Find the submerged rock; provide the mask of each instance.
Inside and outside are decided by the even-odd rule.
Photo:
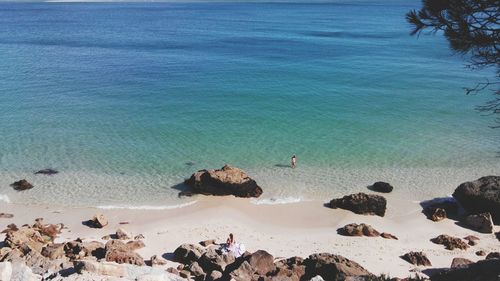
[[[24,179],[17,181],[11,184],[11,185],[14,189],[18,191],[22,191],[30,189],[34,187],[33,185],[26,180]]]
[[[48,169],[43,169],[36,172],[35,173],[35,174],[52,175],[59,173],[58,171],[53,169],[47,168]]]
[[[330,201],[329,208],[340,208],[344,209],[349,210],[355,213],[360,214],[377,215],[383,217],[385,214],[387,202],[385,198],[379,195],[375,195],[362,193],[358,193],[345,196],[339,199],[334,199]]]
[[[469,213],[474,214],[489,212],[496,224],[500,223],[500,176],[486,176],[475,181],[463,183],[457,187],[452,196],[458,200],[458,201]]]
[[[191,187],[194,192],[206,195],[217,195],[221,196],[226,195],[233,195],[237,197],[258,197],[263,193],[262,188],[258,186],[256,182],[248,176],[245,172],[238,168],[226,165],[219,170],[201,170],[193,174],[190,178],[185,181],[185,184]]]
[[[375,191],[384,193],[388,193],[392,192],[393,188],[393,186],[388,183],[384,182],[376,182],[372,185],[372,189]]]

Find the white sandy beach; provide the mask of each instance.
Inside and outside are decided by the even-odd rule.
[[[323,202],[317,201],[270,205],[254,205],[249,200],[230,197],[208,197],[198,196],[195,204],[181,208],[166,210],[145,210],[78,208],[59,208],[48,206],[29,206],[1,203],[1,212],[15,214],[12,219],[0,218],[2,228],[13,222],[19,226],[27,223],[32,224],[36,218],[43,217],[46,223],[63,223],[66,227],[56,242],[63,242],[79,238],[86,240],[100,240],[103,236],[114,233],[120,227],[133,235],[144,234],[146,247],[137,251],[146,259],[154,255],[162,256],[168,259],[176,248],[183,243],[195,243],[208,239],[215,239],[222,244],[230,232],[234,233],[236,240],[245,245],[248,251],[252,252],[261,249],[266,250],[276,257],[307,256],[313,253],[324,252],[339,254],[357,262],[374,274],[385,274],[395,277],[407,277],[417,271],[428,272],[425,267],[415,267],[399,257],[410,251],[422,251],[426,253],[434,268],[448,268],[455,257],[461,257],[476,261],[485,258],[477,256],[475,252],[481,250],[487,252],[500,251],[500,244],[493,234],[482,234],[456,225],[455,221],[449,219],[439,222],[434,222],[426,218],[418,202],[412,202],[394,198],[388,194],[388,208],[385,217],[358,215],[346,210],[325,208]],[[337,229],[349,223],[368,223],[380,232],[388,232],[397,236],[399,240],[385,239],[381,237],[347,237],[337,234]],[[474,235],[480,238],[479,244],[465,250],[446,250],[443,245],[434,244],[429,240],[441,234],[446,234],[462,238],[468,235]],[[101,229],[89,228],[81,223],[97,213],[102,213],[109,219],[109,225]],[[172,261],[167,266],[173,266]]]

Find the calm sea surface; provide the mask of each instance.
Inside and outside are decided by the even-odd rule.
[[[486,101],[486,96],[465,96],[462,88],[480,81],[490,73],[465,70],[463,57],[452,55],[442,36],[411,37],[403,15],[418,5],[415,1],[400,2],[373,1],[336,4],[276,3],[58,3],[0,4],[0,194],[0,199],[12,202],[61,204],[74,206],[165,207],[188,203],[197,199],[177,199],[178,185],[196,169],[218,168],[227,163],[243,168],[262,185],[265,193],[256,203],[273,203],[327,198],[363,190],[374,181],[385,180],[394,184],[400,197],[417,199],[450,194],[458,183],[500,171],[499,144],[500,130],[489,129],[491,118],[480,116],[473,107]],[[35,189],[15,193],[9,184],[23,177],[34,183]],[[49,167],[60,170],[56,176],[34,176],[33,171]],[[287,167],[291,154],[297,154],[299,168],[294,170]]]

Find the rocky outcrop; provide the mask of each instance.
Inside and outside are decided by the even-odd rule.
[[[90,274],[93,276],[115,277],[121,279],[103,279],[106,280],[123,280],[160,281],[186,281],[186,280],[174,274],[170,273],[158,268],[131,265],[129,264],[119,264],[112,262],[101,262],[90,260],[79,260],[74,262],[74,267],[77,272],[83,276]],[[86,280],[94,280],[93,278]]]
[[[143,258],[138,254],[133,251],[126,245],[122,242],[118,240],[111,240],[106,243],[105,248],[106,251],[105,258],[106,261],[115,262],[119,264],[125,263],[129,264],[138,265],[140,266],[145,265]]]
[[[36,172],[33,174],[53,175],[54,175],[60,172],[57,172],[59,171],[49,168],[45,169],[43,169]]]
[[[432,266],[431,262],[430,261],[425,254],[426,253],[420,252],[409,252],[400,257],[405,260],[411,264],[419,266]]]
[[[255,273],[259,275],[265,275],[270,272],[272,272],[277,268],[274,264],[274,257],[270,254],[267,252],[263,250],[259,250],[246,257],[246,259],[250,265],[251,267],[255,269]]]
[[[471,182],[466,182],[457,187],[452,196],[458,200],[458,201],[469,213],[474,214],[489,212],[496,224],[500,224],[500,176],[487,176]]]
[[[276,269],[270,276],[272,276],[273,280],[279,280],[300,281],[301,277],[305,275],[305,271],[306,267],[303,263],[304,259],[300,257],[292,257],[287,259],[281,260],[275,263]]]
[[[210,272],[214,270],[224,272],[228,265],[233,263],[236,259],[234,255],[230,253],[223,253],[213,248],[208,248],[205,252],[198,260],[198,262],[205,272]]]
[[[14,189],[18,191],[22,191],[30,189],[34,187],[33,185],[26,180],[24,179],[17,181],[11,184],[11,185]]]
[[[375,237],[380,236],[380,233],[369,225],[363,223],[359,224],[354,223],[346,225],[343,227],[338,229],[337,231],[340,235],[349,236],[362,236]]]
[[[443,245],[449,250],[459,249],[463,250],[468,249],[469,245],[459,238],[454,237],[447,235],[439,235],[438,237],[431,239],[432,242],[437,244],[441,244]]]
[[[493,233],[493,222],[490,213],[482,213],[480,214],[470,215],[466,217],[465,216],[464,222],[468,227],[479,232],[484,233]]]
[[[344,209],[349,210],[357,214],[361,214],[376,215],[383,217],[385,214],[387,202],[385,198],[379,195],[375,195],[362,193],[355,194],[349,195],[343,197],[339,199],[334,199],[330,201],[329,208],[340,208]]]
[[[488,260],[481,260],[475,263],[470,264],[459,267],[446,270],[439,272],[431,276],[431,281],[471,281],[475,280],[479,281],[498,281],[498,276],[500,276],[500,259],[492,259]]]
[[[16,231],[7,232],[4,242],[6,246],[15,249],[27,248],[36,252],[40,252],[44,246],[48,241],[44,239],[40,233],[36,230],[32,228],[25,226]]]
[[[473,263],[472,261],[464,258],[455,258],[452,260],[451,267],[451,268],[455,268],[466,267],[468,265]]]
[[[306,268],[305,277],[310,279],[318,275],[327,280],[344,280],[340,278],[343,278],[353,276],[359,277],[364,276],[372,276],[372,274],[365,269],[359,264],[344,257],[339,255],[335,255],[327,253],[317,253],[309,256],[304,262]]]
[[[372,190],[379,192],[385,193],[389,193],[392,192],[393,188],[393,186],[388,183],[384,182],[376,182],[371,186]]]
[[[238,168],[226,165],[219,170],[201,170],[193,174],[190,178],[185,181],[185,184],[192,188],[193,192],[206,195],[216,195],[220,196],[229,195],[233,195],[237,197],[259,197],[263,192],[262,188],[258,186],[256,182],[248,176],[245,172]]]

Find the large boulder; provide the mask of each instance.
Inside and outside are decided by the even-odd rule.
[[[202,255],[206,252],[206,249],[198,245],[194,244],[183,244],[177,248],[174,252],[174,261],[185,264],[189,264],[195,261],[198,261]]]
[[[385,193],[389,193],[392,192],[393,188],[393,186],[386,182],[376,182],[371,186],[374,191]]]
[[[380,236],[380,233],[371,226],[363,223],[359,224],[354,223],[346,225],[343,227],[338,229],[337,231],[340,235],[349,236],[361,236],[376,237]]]
[[[469,245],[459,238],[450,236],[448,235],[440,235],[435,238],[431,239],[432,242],[437,244],[441,244],[445,246],[447,250],[453,250],[457,248],[462,250],[466,250],[469,246]]]
[[[493,233],[493,225],[492,218],[490,214],[491,213],[483,213],[479,214],[475,214],[467,216],[464,220],[465,224],[472,229],[482,233]]]
[[[11,184],[11,185],[15,190],[20,191],[27,190],[33,188],[33,185],[26,180],[24,179],[17,181]]]
[[[260,275],[265,275],[270,272],[274,271],[276,268],[274,264],[274,257],[270,254],[267,252],[263,250],[259,250],[246,257],[246,259],[251,266],[255,269],[255,273],[256,273]]]
[[[419,266],[432,266],[431,262],[430,261],[427,257],[425,253],[421,252],[409,252],[400,257],[405,260],[411,264]]]
[[[258,186],[256,182],[248,176],[245,172],[238,168],[226,165],[219,170],[201,170],[193,174],[190,178],[185,181],[185,184],[191,187],[194,192],[206,195],[217,195],[221,196],[226,195],[233,195],[239,197],[259,197],[263,192],[262,188]]]
[[[431,276],[431,281],[498,281],[500,274],[500,259],[491,259],[489,260],[481,260],[475,263],[470,264],[442,271],[435,274]]]
[[[475,181],[463,183],[457,187],[452,196],[457,199],[462,206],[470,213],[475,214],[489,212],[491,215],[495,224],[500,224],[500,176],[486,176]]]
[[[309,256],[304,262],[306,267],[305,280],[307,280],[319,275],[326,280],[333,280],[331,281],[343,280],[347,277],[365,277],[373,275],[361,266],[361,265],[342,256],[326,253],[318,253]]]
[[[332,208],[340,208],[344,209],[349,210],[357,214],[362,214],[377,215],[383,217],[385,214],[387,202],[385,198],[379,195],[368,194],[362,193],[358,193],[345,196],[339,199],[335,199],[331,200],[329,206]]]
[[[254,270],[250,264],[246,261],[243,261],[237,268],[229,273],[230,280],[239,281],[257,281],[258,277],[254,275]]]
[[[118,240],[111,240],[106,243],[105,248],[106,252],[105,257],[106,261],[115,262],[119,264],[126,263],[140,266],[145,265],[144,259],[138,254],[131,250],[127,245],[122,242]]]

